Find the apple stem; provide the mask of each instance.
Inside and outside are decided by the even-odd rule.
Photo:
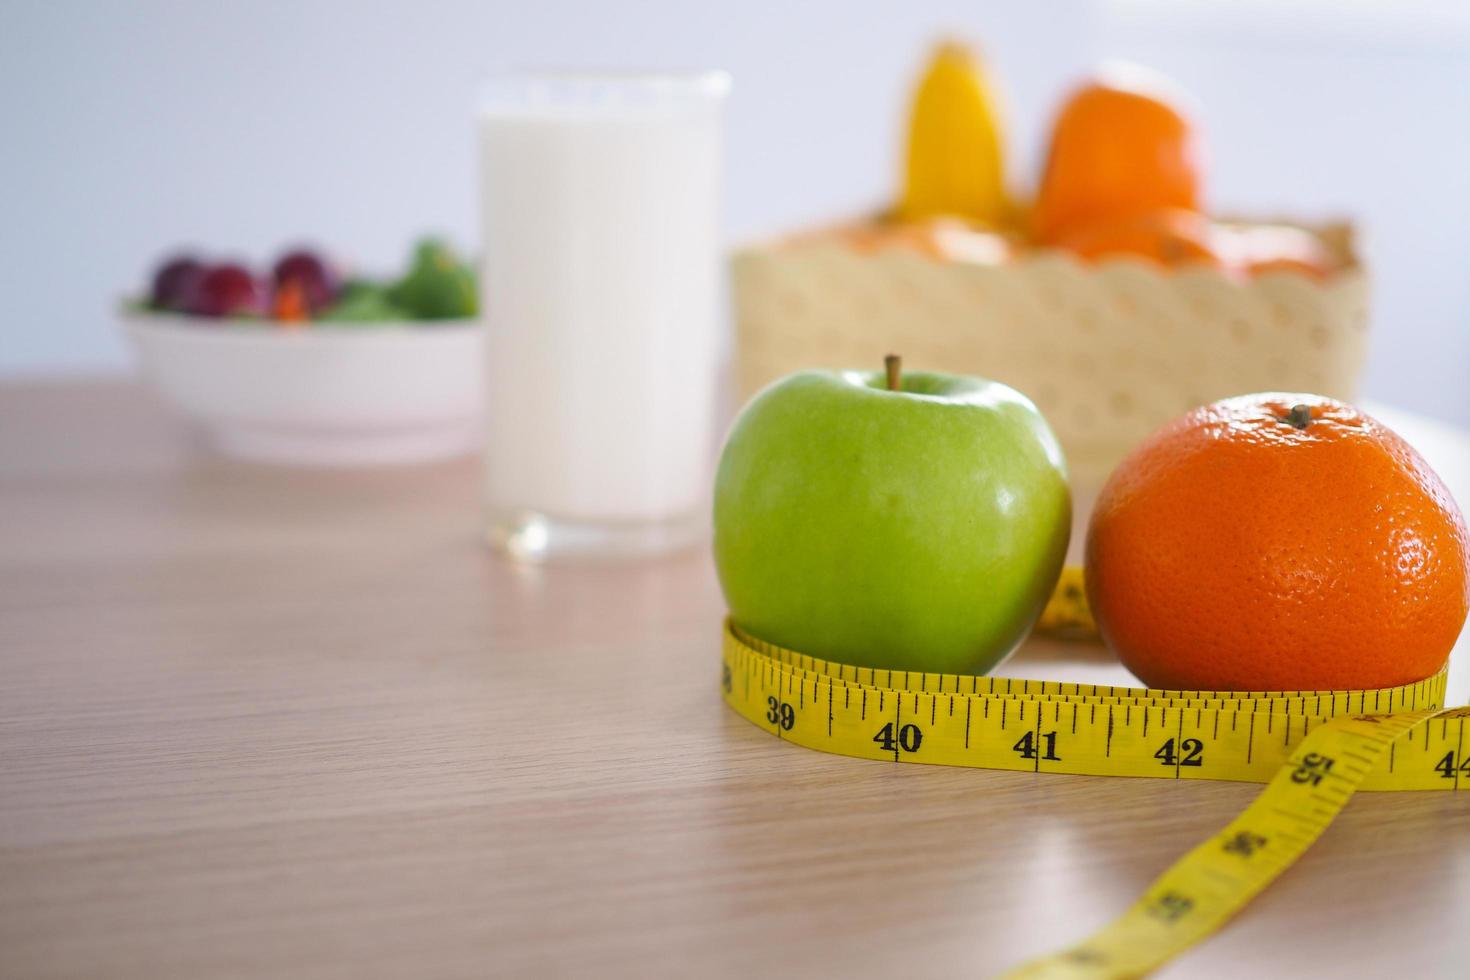
[[[1303,404],[1297,404],[1291,408],[1285,420],[1294,427],[1300,430],[1305,430],[1311,421],[1311,413],[1310,406]]]
[[[887,354],[884,359],[886,374],[887,389],[891,391],[901,391],[901,383],[900,378],[902,359],[898,354]]]

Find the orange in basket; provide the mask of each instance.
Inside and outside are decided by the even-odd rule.
[[[1232,228],[1221,233],[1227,263],[1234,263],[1253,276],[1272,272],[1292,272],[1320,281],[1325,280],[1332,272],[1336,264],[1329,250],[1319,237],[1299,228],[1276,225],[1257,225]]]
[[[1038,240],[1049,244],[1071,227],[1161,208],[1178,208],[1199,212],[1201,155],[1194,125],[1167,95],[1166,84],[1137,68],[1125,72],[1117,70],[1083,87],[1065,103],[1054,126],[1051,144],[1033,215],[1033,230]]]
[[[1197,409],[1157,431],[1118,466],[1099,497],[1088,532],[1085,576],[1089,600],[1104,638],[1140,680],[1151,686],[1175,689],[1302,690],[1376,688],[1416,682],[1442,667],[1465,621],[1470,597],[1470,550],[1464,518],[1439,478],[1410,446],[1381,423],[1340,402],[1314,395],[1262,394],[1232,398]]]
[[[1213,223],[1199,213],[1178,208],[1160,208],[1065,227],[1053,236],[1051,244],[1069,250],[1086,260],[1121,254],[1140,256],[1167,266],[1189,262],[1221,266],[1221,259],[1213,243]]]

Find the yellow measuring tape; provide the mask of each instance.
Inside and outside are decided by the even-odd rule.
[[[1124,915],[1077,945],[1019,968],[1013,977],[1119,978],[1141,976],[1211,934],[1310,847],[1356,790],[1470,790],[1470,747],[1464,735],[1470,707],[1444,711],[1445,672],[1414,684],[1377,690],[1326,692],[1176,692],[1095,685],[859,668],[820,660],[761,642],[725,624],[722,682],[724,698],[739,714],[785,741],[828,752],[877,760],[1052,773],[1265,782],[1268,787],[1234,822],[1169,868]]]

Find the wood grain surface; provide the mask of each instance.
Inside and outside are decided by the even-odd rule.
[[[721,706],[716,685],[721,602],[706,551],[621,567],[515,567],[480,545],[474,461],[398,471],[306,472],[211,460],[137,388],[117,383],[0,386],[0,977],[20,978],[632,976],[982,977],[1078,937],[1120,911],[1153,876],[1244,806],[1258,790],[1248,785],[1034,775],[885,764],[830,757],[779,743]],[[1470,909],[1470,796],[1402,793],[1361,795],[1320,843],[1225,932],[1163,971],[1167,977],[1466,976]],[[1032,643],[1001,669],[1006,675],[1127,681],[1101,648]],[[1384,411],[1438,466],[1461,501],[1470,500],[1470,436]],[[544,697],[575,703],[576,724],[544,725],[536,709]],[[1462,641],[1450,701],[1470,694],[1470,652]]]

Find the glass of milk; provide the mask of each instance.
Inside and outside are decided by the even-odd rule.
[[[711,72],[690,74],[526,74],[496,78],[487,85],[479,116],[487,420],[484,493],[490,541],[515,557],[531,560],[658,553],[700,540],[707,522],[707,485],[712,459],[721,316],[720,180],[722,111],[729,76]]]

